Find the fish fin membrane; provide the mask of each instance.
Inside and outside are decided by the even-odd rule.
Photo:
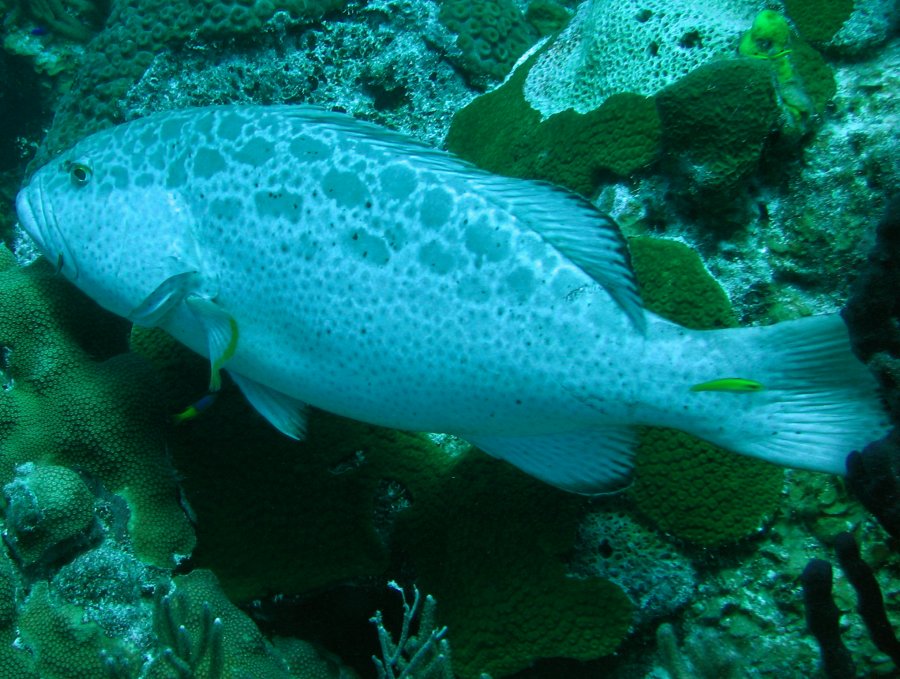
[[[346,136],[357,138],[373,149],[392,154],[405,160],[414,159],[417,166],[462,176],[471,184],[478,187],[501,204],[514,207],[523,224],[537,233],[547,242],[601,285],[626,314],[636,329],[643,333],[646,328],[644,309],[631,265],[626,241],[614,220],[601,212],[581,196],[546,182],[509,178],[489,173],[447,152],[432,148],[398,133],[346,115],[307,105],[283,105],[283,113],[316,125],[318,129],[331,128]]]
[[[168,277],[135,308],[128,315],[129,320],[140,326],[147,327],[157,326],[161,321],[197,287],[200,278],[198,271],[185,271]]]
[[[750,342],[747,352],[756,358],[748,361],[756,378],[768,388],[758,393],[719,395],[737,399],[749,399],[750,415],[739,428],[724,433],[724,438],[699,435],[732,450],[785,466],[842,475],[846,473],[846,457],[852,452],[885,435],[889,428],[889,418],[879,395],[876,381],[866,366],[859,361],[851,351],[846,327],[838,313],[779,323],[773,326],[721,331],[735,334],[735,340]],[[727,423],[730,417],[726,414],[721,421]]]
[[[239,339],[239,331],[237,323],[231,315],[212,300],[198,295],[191,295],[186,300],[187,306],[203,326],[207,337],[208,351],[211,364],[211,372],[209,390],[213,392],[218,391],[221,386],[220,371],[235,354]]]
[[[477,181],[486,191],[501,198],[516,208],[515,213],[523,218],[525,224],[602,286],[628,317],[635,328],[643,334],[646,330],[646,320],[626,241],[617,224],[611,217],[599,211],[581,196],[547,183],[535,181],[515,180],[488,174]]]
[[[613,427],[604,429],[543,434],[517,437],[491,436],[465,436],[467,440],[492,456],[505,460],[530,475],[563,490],[586,495],[597,495],[617,492],[627,487],[630,483],[636,439],[634,431],[629,427]]]
[[[269,388],[232,371],[227,372],[238,386],[248,401],[264,418],[285,435],[298,440],[304,440],[307,428],[307,407],[306,403]]]

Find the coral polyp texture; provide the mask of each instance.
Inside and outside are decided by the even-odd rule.
[[[447,137],[447,146],[453,152],[487,170],[511,176],[548,180],[587,196],[591,195],[602,176],[627,176],[651,165],[660,153],[662,131],[656,105],[652,100],[636,94],[623,93],[611,97],[597,109],[583,114],[570,109],[554,115],[542,121],[540,116],[524,99],[522,87],[529,68],[536,61],[533,55],[500,87],[476,99],[456,114]]]
[[[460,64],[471,81],[483,85],[487,79],[500,80],[508,73],[515,62],[537,38],[537,31],[527,22],[515,3],[510,0],[445,0],[441,4],[439,19],[448,29],[457,34],[456,45],[461,52]]]
[[[528,76],[524,90],[526,100],[545,117],[571,107],[582,113],[596,108],[615,93],[628,92],[651,96],[701,65],[716,59],[735,55],[740,34],[749,27],[755,15],[766,5],[755,0],[723,0],[719,2],[694,2],[690,0],[676,0],[671,2],[624,0],[594,0],[582,4],[571,22],[538,59]]]
[[[33,503],[32,518],[25,516],[14,534],[26,562],[35,560],[53,547],[53,540],[70,538],[81,529],[70,522],[83,510],[84,501],[69,507],[70,519],[58,518],[60,498],[44,492],[54,482],[74,501],[84,496],[85,487],[68,472],[43,466],[29,472],[21,465],[58,465],[75,468],[100,492],[114,493],[124,499],[128,507],[127,525],[136,552],[149,563],[170,567],[194,547],[194,533],[178,501],[175,473],[169,462],[165,445],[166,415],[155,400],[159,385],[149,364],[135,356],[116,353],[125,349],[124,340],[118,348],[110,337],[124,339],[122,326],[79,295],[42,263],[21,270],[8,250],[0,250],[0,343],[3,348],[5,387],[0,393],[0,477],[14,505],[27,514],[26,503]],[[32,531],[27,530],[30,520],[37,521]],[[94,330],[98,339],[87,340]]]

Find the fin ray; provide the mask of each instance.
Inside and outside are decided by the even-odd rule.
[[[842,475],[846,473],[845,462],[848,454],[883,436],[888,430],[888,418],[878,395],[877,383],[867,367],[854,356],[850,348],[846,326],[837,313],[782,322],[773,326],[716,331],[720,333],[734,333],[735,351],[742,351],[741,342],[747,355],[754,356],[752,375],[768,388],[764,391],[746,394],[743,398],[754,401],[748,416],[740,426],[722,429],[723,418],[705,425],[706,431],[691,430],[697,435],[736,452],[760,458],[780,465]],[[715,398],[716,393],[706,393],[706,397]],[[695,393],[697,399],[705,394]]]
[[[140,326],[147,327],[157,326],[170,312],[198,287],[200,279],[199,272],[191,270],[175,274],[167,278],[136,307],[127,315],[128,319]]]
[[[599,430],[578,431],[517,437],[511,436],[465,436],[466,440],[493,456],[506,460],[526,473],[563,490],[588,495],[593,495],[616,492],[625,488],[630,482],[636,438],[634,431],[629,427],[610,427]]]
[[[304,440],[307,427],[306,403],[265,386],[232,371],[227,372],[236,383],[250,404],[268,421],[281,432],[290,437],[299,440]]]
[[[239,337],[239,328],[234,318],[212,300],[198,295],[191,295],[185,299],[187,305],[194,315],[201,323],[206,331],[211,370],[209,391],[216,392],[221,388],[221,382],[220,371],[234,355],[237,349]]]

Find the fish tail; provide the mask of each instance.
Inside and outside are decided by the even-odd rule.
[[[728,334],[726,354],[736,360],[730,370],[740,369],[740,377],[760,384],[759,389],[726,393],[716,390],[689,393],[688,398],[721,399],[718,417],[708,419],[695,434],[733,451],[766,460],[783,466],[837,474],[846,474],[846,455],[885,435],[889,427],[889,419],[879,395],[876,381],[866,366],[857,359],[850,349],[847,329],[838,313],[784,322],[772,326],[719,331]]]

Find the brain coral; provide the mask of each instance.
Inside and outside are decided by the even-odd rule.
[[[741,35],[751,24],[754,16],[767,5],[759,0],[728,0],[695,2],[691,0],[593,0],[582,4],[573,20],[541,56],[529,74],[525,84],[525,98],[545,117],[568,108],[583,112],[596,108],[615,93],[628,92],[650,96],[701,65],[714,59],[735,54]]]
[[[519,57],[537,39],[537,32],[525,19],[515,3],[510,0],[445,0],[441,3],[440,20],[445,26],[458,35],[456,45],[462,52],[461,66],[472,81],[477,84],[484,84],[485,77],[496,80],[502,79],[509,71]]]

